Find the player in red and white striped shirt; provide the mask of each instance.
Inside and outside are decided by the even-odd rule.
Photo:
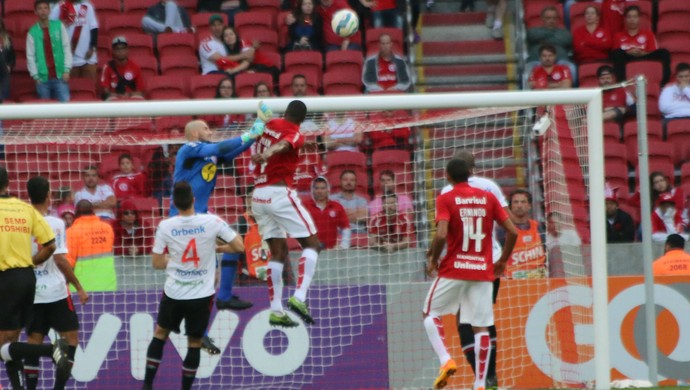
[[[438,275],[431,286],[423,306],[424,324],[428,337],[441,363],[440,373],[434,384],[434,388],[444,388],[448,379],[457,369],[457,365],[450,356],[444,342],[444,334],[441,316],[456,313],[461,306],[460,323],[472,324],[475,335],[475,350],[476,360],[474,390],[485,389],[491,349],[488,329],[494,322],[492,303],[493,280],[502,274],[516,241],[517,231],[508,214],[493,194],[470,186],[467,182],[471,171],[469,164],[465,160],[453,159],[447,164],[447,176],[453,187],[452,191],[439,195],[436,202],[437,231],[427,255],[429,273],[437,271]],[[493,264],[493,224],[495,220],[506,229],[506,240],[500,259]],[[439,263],[439,258],[447,240],[448,246],[446,255]]]

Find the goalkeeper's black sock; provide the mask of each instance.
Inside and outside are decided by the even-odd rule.
[[[497,344],[497,336],[496,327],[492,325],[489,328],[489,333],[491,341],[491,352],[487,376],[487,379],[496,378],[496,366]]]
[[[76,346],[68,346],[68,358],[70,369],[68,372],[64,372],[58,371],[56,374],[55,382],[54,386],[54,390],[59,390],[64,389],[71,375],[71,369],[73,365],[76,352]]]
[[[155,378],[159,365],[162,359],[163,353],[163,348],[165,344],[165,340],[161,340],[154,337],[149,345],[147,352],[146,366],[144,384],[151,387]]]
[[[24,380],[23,365],[20,360],[13,360],[11,361],[6,361],[5,363],[7,375],[13,390],[24,389]]]
[[[182,390],[190,390],[196,377],[196,373],[200,363],[200,348],[189,348],[186,356],[183,362],[182,369]]]
[[[474,345],[475,343],[474,332],[470,324],[458,324],[458,331],[460,338],[462,350],[468,362],[474,373],[475,369],[475,354]]]
[[[2,346],[0,353],[4,360],[19,360],[29,358],[52,357],[53,348],[51,344],[30,344],[23,342],[12,342]]]
[[[40,366],[39,359],[36,357],[32,358],[28,358],[24,360],[24,367],[26,390],[36,390],[40,372]]]

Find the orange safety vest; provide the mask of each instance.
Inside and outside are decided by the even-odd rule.
[[[76,219],[73,224],[66,232],[66,238],[68,250],[67,259],[74,270],[75,274],[86,291],[117,291],[117,280],[113,253],[114,235],[111,225],[101,220],[97,215],[85,215]]]
[[[513,279],[528,279],[541,278],[545,277],[545,268],[546,254],[539,234],[537,221],[533,220],[529,220],[530,226],[527,230],[518,229],[518,235],[516,243],[507,265],[505,273],[506,277]]]
[[[674,249],[668,251],[665,255],[653,262],[653,272],[654,276],[669,275],[690,275],[690,254],[685,253],[682,249]]]
[[[267,245],[262,239],[257,225],[255,221],[252,217],[245,213],[244,216],[247,223],[247,231],[244,237],[245,254],[246,262],[246,269],[241,270],[243,273],[253,278],[261,280],[266,280],[267,278],[266,272],[271,255]]]

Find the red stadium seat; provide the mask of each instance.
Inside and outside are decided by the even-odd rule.
[[[384,151],[375,151],[372,155],[372,169],[374,181],[374,194],[378,196],[381,192],[380,183],[378,179],[381,172],[385,170],[390,170],[394,172],[396,176],[397,190],[406,193],[411,193],[413,189],[414,185],[412,174],[413,170],[410,154],[408,151],[400,150],[386,150]]]
[[[690,13],[690,2],[672,1],[658,1],[658,15],[660,19],[668,15],[672,15],[680,13]]]
[[[191,96],[194,98],[210,99],[215,97],[217,87],[220,81],[226,78],[226,76],[221,74],[210,74],[208,75],[197,75],[190,78],[190,88]]]
[[[18,102],[22,102],[28,100],[34,99],[37,97],[36,88],[36,84],[34,80],[29,77],[19,77],[13,76],[10,80],[10,95],[11,99]]]
[[[323,81],[324,95],[357,95],[362,93],[362,88],[361,73],[357,73],[350,71],[333,72],[329,71],[324,74]]]
[[[628,159],[631,165],[636,166],[637,164],[637,137],[638,133],[636,121],[626,122],[624,126],[623,137],[623,142],[626,146]],[[663,129],[660,121],[656,120],[648,120],[647,127],[647,137],[650,142],[657,141],[662,141],[663,137]]]
[[[261,12],[270,15],[275,19],[281,9],[281,0],[247,0],[247,4],[250,12]]]
[[[674,164],[679,165],[681,162],[690,160],[690,119],[675,119],[667,122],[666,129],[668,142],[673,148],[673,156]]]
[[[289,34],[288,27],[285,20],[287,16],[293,12],[291,11],[281,11],[277,16],[277,30],[279,38],[279,44],[280,48],[285,48],[289,42]]]
[[[360,51],[347,50],[345,51],[338,50],[336,51],[330,51],[326,53],[326,70],[330,72],[346,71],[351,69],[359,73],[361,73],[363,65],[363,57]]]
[[[174,129],[180,130],[182,132],[187,123],[192,120],[192,116],[166,116],[155,118],[154,127],[158,133],[168,133]]]
[[[152,55],[147,55],[149,56],[131,57],[130,56],[130,60],[136,63],[140,67],[142,74],[142,79],[145,81],[153,77],[158,75],[158,62],[156,58]]]
[[[196,57],[186,56],[169,55],[160,58],[161,73],[164,75],[176,75],[183,80],[188,80],[192,77],[199,74],[199,63]]]
[[[273,81],[271,75],[264,73],[249,73],[243,72],[235,76],[235,89],[237,96],[242,97],[254,97],[254,89],[255,85],[259,82],[263,82],[268,84],[270,90],[273,91]]]
[[[379,39],[381,35],[386,34],[390,36],[393,43],[393,51],[398,54],[402,55],[404,53],[403,49],[404,45],[403,33],[401,29],[391,28],[377,28],[373,29],[368,29],[365,34],[366,50],[367,55],[378,53]]]
[[[12,38],[12,46],[15,52],[15,55],[17,59],[25,59],[26,57],[26,37],[14,37],[16,38]]]
[[[26,16],[30,16],[35,18],[34,3],[30,1],[4,1],[4,19],[13,19],[17,17]]]
[[[255,61],[259,55],[262,57],[265,63],[278,69],[282,69],[282,65],[281,56],[279,53],[270,51],[265,51],[260,48],[255,52]]]
[[[141,19],[147,12],[148,8],[159,3],[159,0],[123,0],[123,12],[128,15],[136,22],[139,24],[141,23]]]
[[[625,193],[628,193],[629,180],[628,179],[628,168],[627,163],[622,163],[619,161],[614,160],[610,161],[606,160],[605,163],[605,167],[604,171],[606,180],[612,187],[625,188]],[[621,192],[623,190],[619,190],[619,195],[622,195]]]
[[[134,203],[139,216],[150,219],[160,216],[160,207],[158,199],[150,197],[136,197],[129,199]]]
[[[165,33],[157,35],[157,46],[159,59],[166,56],[188,56],[195,57],[197,53],[196,51],[194,34],[190,33]]]
[[[297,73],[285,72],[287,73],[281,73],[279,79],[279,87],[281,96],[293,96],[291,88],[292,79]],[[306,79],[308,88],[307,89],[307,95],[317,95],[318,86],[319,82],[316,74],[312,73],[306,74],[303,73]]]
[[[177,5],[183,7],[187,10],[187,12],[191,14],[195,13],[197,7],[198,1],[199,0],[176,0]]]
[[[179,76],[174,76],[165,75],[161,76],[156,76],[146,80],[146,94],[149,99],[157,100],[186,99],[188,98],[186,85],[181,85]]]
[[[92,2],[97,12],[99,18],[107,18],[111,16],[121,14],[121,0],[96,0]]]
[[[315,51],[297,51],[286,53],[284,57],[285,68],[285,72],[300,73],[315,73],[319,79],[321,78],[323,66],[323,56],[321,52]]]
[[[591,87],[598,86],[597,69],[603,65],[610,65],[610,63],[604,62],[595,62],[593,63],[589,63],[583,64],[578,66],[578,79],[580,87]]]
[[[681,183],[684,185],[690,185],[690,162],[686,162],[681,165]],[[690,192],[685,192],[686,194],[690,194]]]
[[[662,66],[661,62],[655,61],[635,61],[633,62],[629,62],[626,66],[626,77],[632,78],[638,75],[645,75],[650,85],[655,84],[659,85],[661,83],[662,73]]]
[[[152,36],[148,34],[142,33],[128,33],[123,35],[127,39],[128,45],[128,55],[134,57],[144,56],[149,55],[154,55],[153,44]],[[110,44],[112,44],[112,39],[117,35],[111,35]]]
[[[84,78],[72,78],[69,80],[70,96],[71,100],[97,100],[98,98],[96,91],[96,86],[93,80]]]
[[[688,38],[690,35],[690,25],[689,27],[686,19],[686,25],[687,30],[683,34],[679,35],[666,36],[662,39],[659,40],[659,46],[668,50],[671,54],[673,56],[677,54],[686,55],[690,54],[690,49],[687,44]]]
[[[103,20],[102,26],[103,32],[98,33],[113,37],[120,35],[138,34],[142,33],[141,20],[136,18],[131,15],[113,15]]]
[[[151,118],[143,117],[130,118],[124,117],[113,119],[113,130],[116,135],[144,135],[151,136],[155,131],[154,125]]]
[[[678,13],[667,14],[662,17],[660,15],[657,25],[657,31],[656,36],[660,43],[666,39],[673,37],[681,38],[686,37],[690,31],[690,27],[687,22],[690,18],[690,11],[684,12],[679,11]],[[666,48],[662,43],[660,46]]]
[[[604,140],[607,144],[611,142],[620,143],[621,139],[621,128],[619,124],[615,122],[604,122]]]
[[[19,14],[11,18],[6,18],[4,19],[7,29],[13,37],[23,37],[25,38],[31,26],[33,26],[36,22],[36,16],[32,14],[31,15],[23,14]]]
[[[367,188],[368,180],[366,162],[366,155],[360,152],[344,151],[336,151],[327,153],[326,161],[328,168],[327,177],[331,186],[331,193],[339,192],[340,186],[340,176],[343,171],[348,170],[354,171],[357,178],[357,188],[356,192],[369,199]]]
[[[274,23],[272,15],[261,12],[254,12],[249,11],[236,14],[234,18],[234,25],[237,32],[241,38],[243,35],[243,31],[247,28],[260,28],[262,27],[271,30],[275,29]]]
[[[203,28],[209,28],[209,20],[211,16],[216,15],[221,16],[226,26],[229,24],[227,14],[222,13],[218,12],[219,13],[211,12],[203,12],[194,14],[190,16],[192,26],[198,29]]]
[[[247,27],[243,32],[242,39],[248,42],[258,41],[260,44],[259,49],[265,52],[270,52],[279,53],[279,46],[278,35],[276,31],[272,29],[259,28],[255,28]]]
[[[610,143],[606,142],[605,145],[604,152],[605,162],[613,161],[623,163],[627,163],[628,160],[627,155],[627,150],[626,146],[618,142],[614,143]]]
[[[649,162],[649,172],[661,172],[670,179],[671,183],[675,182],[675,170],[673,165],[670,159],[660,158],[654,158],[650,157]],[[635,177],[639,178],[639,165],[635,167]]]

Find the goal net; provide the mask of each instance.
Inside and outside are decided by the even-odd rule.
[[[330,199],[345,198],[352,233],[348,243],[339,227],[334,241],[325,240],[308,300],[316,324],[289,329],[271,328],[268,323],[269,306],[264,267],[270,255],[265,244],[254,245],[245,255],[232,293],[255,304],[245,311],[213,310],[208,333],[222,353],[213,356],[203,352],[196,382],[200,388],[429,388],[437,374],[438,361],[429,344],[419,315],[430,281],[424,274],[425,254],[434,232],[435,197],[446,184],[445,165],[457,149],[471,150],[477,160],[474,174],[496,180],[506,195],[521,187],[533,193],[532,218],[540,223],[547,256],[543,277],[503,279],[495,309],[498,333],[498,376],[501,387],[578,387],[595,379],[594,342],[599,319],[593,317],[597,276],[591,279],[590,244],[600,244],[589,223],[591,191],[603,191],[603,186],[593,185],[589,146],[587,104],[596,95],[579,92],[565,104],[579,100],[579,105],[549,106],[546,111],[551,123],[542,137],[531,137],[537,105],[559,101],[547,93],[503,94],[399,96],[304,99],[310,112],[301,129],[308,140],[295,177],[296,189],[304,203],[314,201],[313,180],[323,176],[329,185]],[[156,225],[168,215],[173,168],[177,151],[184,142],[184,124],[195,118],[206,120],[215,130],[216,141],[236,136],[251,126],[257,101],[242,100],[230,105],[217,101],[114,103],[0,107],[4,163],[10,174],[10,193],[27,201],[26,181],[37,174],[50,179],[53,196],[52,213],[69,221],[76,195],[86,186],[85,171],[98,172],[99,184],[111,186],[118,206],[95,211],[110,219],[116,233],[115,252],[116,291],[93,291],[87,305],[75,304],[81,322],[80,343],[73,372],[76,388],[135,388],[144,377],[146,350],[153,333],[165,272],[152,269],[149,255]],[[231,161],[210,160],[202,175],[216,184],[209,202],[209,211],[219,215],[244,235],[249,235],[252,220],[245,197],[254,180],[249,150]],[[177,388],[186,347],[185,335],[171,334],[155,383],[159,388]],[[444,318],[447,345],[461,368],[448,385],[452,388],[467,388],[472,375],[461,350],[454,315]],[[285,276],[287,297],[295,290],[300,247],[290,239],[291,265]],[[40,386],[52,387],[52,368],[45,362]],[[272,99],[267,102],[278,116],[290,100]],[[328,207],[319,216],[331,228],[339,223]],[[395,203],[380,198],[386,192],[396,193]],[[134,170],[127,173],[127,159]]]

